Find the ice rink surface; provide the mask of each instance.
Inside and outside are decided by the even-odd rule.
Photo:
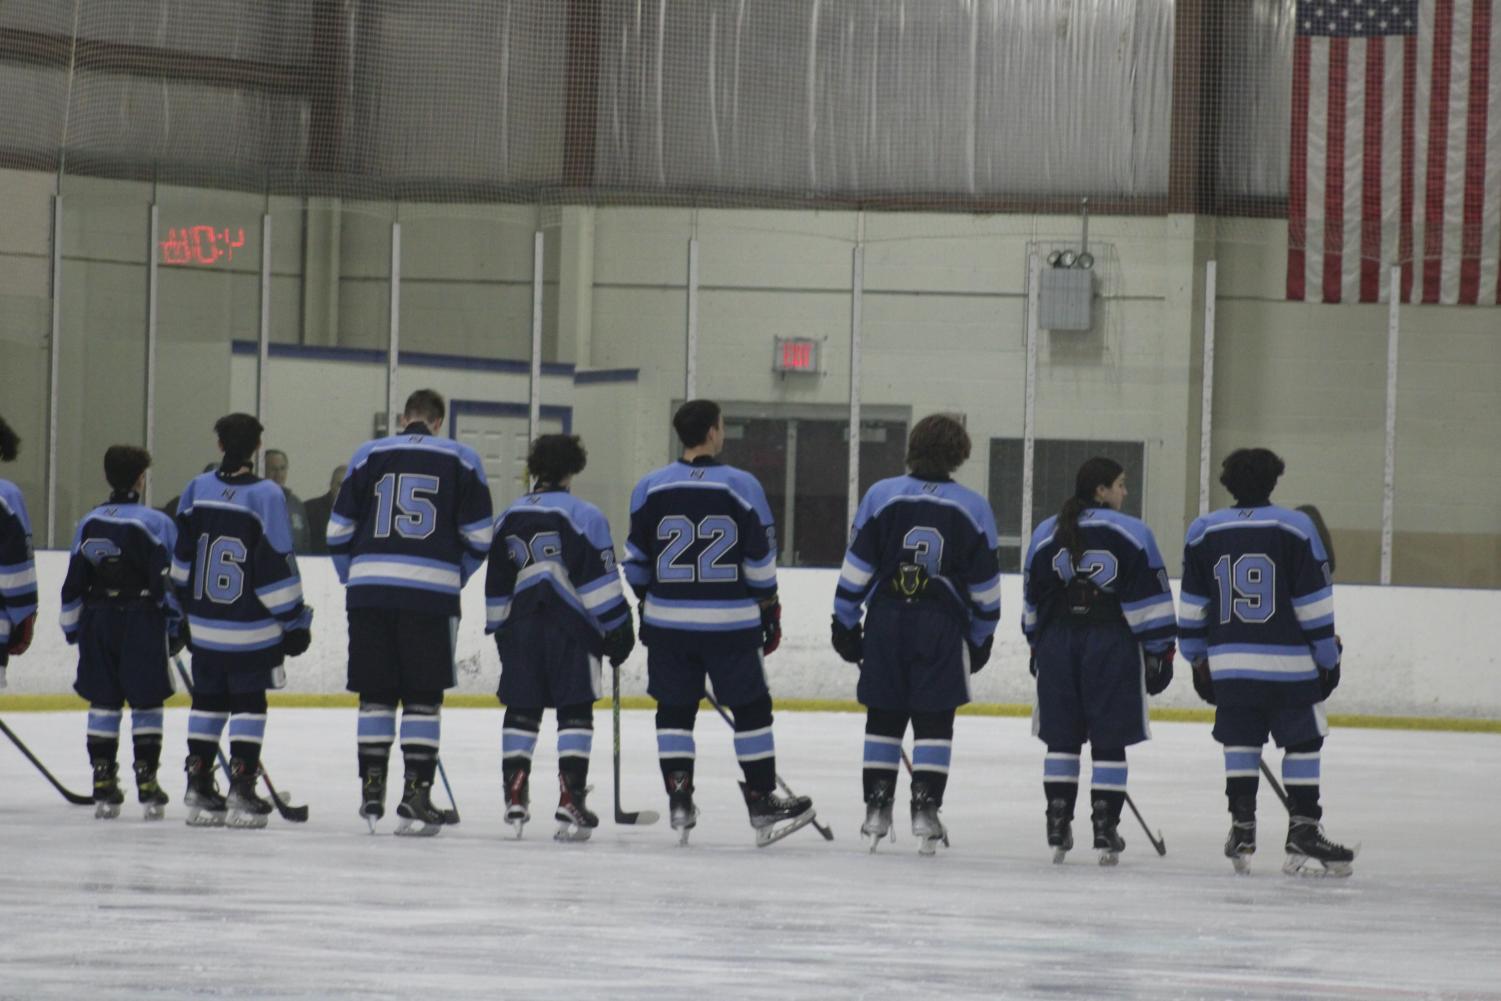
[[[1121,827],[1129,846],[1115,870],[1096,866],[1083,803],[1075,827],[1084,845],[1055,867],[1043,840],[1042,749],[1021,718],[960,717],[944,814],[954,847],[921,859],[905,826],[905,777],[898,798],[899,840],[872,857],[859,841],[861,716],[784,712],[776,721],[780,773],[798,792],[811,795],[838,839],[826,844],[811,828],[758,851],[740,799],[729,730],[710,713],[699,715],[698,798],[703,814],[690,847],[680,849],[666,823],[632,829],[612,823],[609,714],[598,714],[592,803],[603,823],[587,845],[552,841],[555,760],[551,719],[545,727],[533,778],[533,823],[518,843],[501,821],[498,711],[452,709],[444,715],[443,753],[463,822],[433,839],[393,838],[390,814],[375,837],[357,815],[353,710],[272,709],[265,760],[275,781],[312,810],[301,827],[274,817],[266,831],[194,830],[182,824],[180,772],[187,712],[169,710],[163,780],[173,797],[166,822],[143,823],[132,792],[118,821],[95,821],[89,808],[68,806],[7,741],[0,750],[0,998],[558,998],[579,999],[1000,998],[1501,998],[1500,736],[1336,729],[1324,751],[1326,826],[1333,839],[1364,844],[1350,880],[1291,878],[1280,873],[1285,814],[1269,789],[1261,790],[1260,850],[1251,877],[1235,877],[1220,850],[1226,831],[1221,756],[1205,725],[1157,723],[1154,742],[1130,751],[1132,797],[1169,846],[1159,859],[1128,812]],[[71,789],[87,791],[82,713],[10,714],[6,721]],[[649,712],[624,714],[625,807],[665,812]]]

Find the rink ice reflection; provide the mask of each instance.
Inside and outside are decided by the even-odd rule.
[[[697,787],[702,816],[686,849],[666,826],[619,827],[611,819],[609,714],[598,714],[591,803],[602,825],[586,845],[551,841],[556,791],[552,720],[544,726],[532,784],[533,820],[518,843],[501,820],[498,711],[454,709],[444,714],[443,755],[463,822],[433,839],[393,838],[396,786],[377,837],[357,815],[353,710],[271,710],[265,759],[277,784],[312,809],[305,826],[274,818],[266,831],[189,830],[182,822],[180,772],[186,712],[169,710],[162,774],[173,800],[162,823],[144,824],[132,791],[118,821],[95,821],[89,808],[68,806],[7,742],[0,759],[0,998],[390,998],[429,997],[669,999],[914,998],[1501,998],[1501,864],[1491,842],[1501,825],[1501,738],[1491,735],[1336,729],[1324,751],[1326,825],[1333,839],[1364,845],[1350,880],[1288,878],[1280,873],[1286,813],[1264,787],[1252,877],[1236,878],[1220,851],[1226,828],[1220,755],[1203,724],[1156,724],[1154,742],[1130,751],[1131,795],[1169,848],[1159,859],[1128,812],[1121,827],[1128,845],[1116,870],[1095,866],[1084,795],[1075,822],[1076,848],[1063,867],[1049,863],[1040,784],[1043,750],[1022,719],[960,717],[945,811],[954,847],[920,859],[905,820],[906,776],[898,785],[897,840],[872,857],[859,840],[861,716],[783,712],[776,721],[779,771],[797,792],[811,796],[838,839],[827,844],[811,829],[758,851],[739,795],[730,732],[711,713],[699,716]],[[71,789],[86,790],[82,713],[9,714],[6,721]],[[625,712],[625,808],[665,810],[649,712]]]

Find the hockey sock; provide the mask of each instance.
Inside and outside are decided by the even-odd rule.
[[[508,707],[504,715],[502,735],[502,758],[503,774],[508,774],[514,769],[521,769],[529,774],[541,724],[541,709]],[[559,743],[561,747],[561,731]]]
[[[593,709],[591,702],[577,705],[560,707],[557,711],[558,732],[557,737],[557,749],[560,773],[564,776],[571,788],[582,788],[586,784],[592,747]]]
[[[407,772],[414,774],[427,783],[431,783],[435,775],[440,736],[440,706],[436,704],[420,704],[406,703],[403,707],[400,729],[400,741]]]
[[[372,697],[362,695],[359,707],[357,727],[357,754],[359,773],[362,779],[375,767],[384,768],[388,763],[390,750],[396,739],[396,696]]]
[[[1103,800],[1107,805],[1113,818],[1119,818],[1126,793],[1128,768],[1124,748],[1100,748],[1091,746],[1092,762],[1091,801]]]
[[[1067,815],[1071,817],[1075,811],[1080,774],[1081,745],[1055,746],[1050,745],[1045,756],[1044,767],[1044,787],[1045,799],[1050,803],[1054,800],[1063,800],[1067,806]]]
[[[694,726],[698,709],[697,703],[685,705],[658,705],[655,718],[660,768],[665,780],[673,772],[684,772],[691,776],[694,769],[695,754]]]
[[[1248,800],[1254,804],[1259,787],[1260,767],[1262,749],[1258,746],[1235,746],[1225,745],[1224,750],[1226,781],[1226,795],[1232,813],[1238,801]]]
[[[772,699],[767,695],[751,703],[733,708],[735,723],[734,745],[738,761],[745,778],[747,788],[761,792],[768,792],[775,788],[775,752],[772,725]]]
[[[868,707],[866,721],[863,766],[863,793],[868,802],[877,784],[885,781],[891,790],[895,789],[897,773],[900,769],[902,740],[909,720],[905,713]]]
[[[149,707],[132,706],[131,728],[134,756],[134,763],[138,766],[147,766],[154,772],[159,766],[164,726],[164,711],[161,706]]]
[[[1291,813],[1317,821],[1321,819],[1322,811],[1319,803],[1321,751],[1324,738],[1317,738],[1311,741],[1285,747],[1281,770],[1283,783],[1292,806]]]
[[[929,795],[937,804],[942,805],[949,770],[951,757],[954,710],[936,712],[914,713],[912,717],[914,740],[912,759],[913,772],[912,779],[914,784],[920,782],[926,785]]]
[[[122,718],[122,708],[97,705],[91,705],[87,719],[86,740],[87,752],[91,762],[102,758],[112,762],[117,759],[119,738]]]
[[[232,695],[231,713],[228,725],[230,756],[243,762],[249,774],[254,775],[259,766],[267,719],[267,700],[264,692]]]
[[[215,761],[221,736],[230,716],[228,697],[222,696],[206,696],[194,695],[188,721],[188,743],[189,753],[200,758],[212,768]]]

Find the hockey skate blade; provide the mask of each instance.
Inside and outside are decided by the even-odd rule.
[[[1289,854],[1284,862],[1283,871],[1287,875],[1305,878],[1347,878],[1353,875],[1353,859],[1349,862],[1322,862],[1307,856]]]
[[[268,814],[245,813],[230,811],[225,822],[225,826],[235,829],[252,830],[263,829],[268,825]]]
[[[101,802],[96,802],[94,815],[95,819],[104,820],[112,820],[118,817],[121,811],[120,804]]]
[[[592,828],[578,827],[570,823],[559,822],[559,826],[554,835],[554,841],[570,843],[581,843],[589,840],[592,832]]]
[[[758,848],[764,848],[781,840],[809,825],[816,819],[816,811],[811,809],[806,813],[794,818],[779,828],[774,826],[756,829],[756,843]]]
[[[1101,867],[1113,867],[1118,865],[1120,852],[1108,849],[1100,849],[1098,863]]]
[[[1251,874],[1250,855],[1234,855],[1229,858],[1236,876],[1247,876]]]
[[[1068,852],[1071,849],[1064,847],[1056,847],[1053,849],[1052,860],[1053,865],[1060,865],[1064,863]]]
[[[204,828],[219,828],[225,825],[226,816],[224,812],[202,810],[198,808],[190,808],[189,812],[185,819],[186,826]]]
[[[165,804],[145,804],[143,808],[143,820],[149,822],[159,821],[165,818]]]

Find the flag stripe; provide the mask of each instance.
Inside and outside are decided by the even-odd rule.
[[[1416,81],[1419,70],[1419,45],[1417,36],[1403,37],[1402,119],[1401,132],[1401,204],[1399,218],[1399,259],[1401,263],[1401,302],[1411,302],[1414,277],[1414,219],[1416,144]]]
[[[1480,256],[1482,233],[1487,131],[1487,103],[1489,96],[1489,72],[1491,17],[1491,0],[1473,0],[1468,98],[1466,155],[1465,159],[1463,221],[1458,302],[1475,305],[1479,300]]]
[[[1385,216],[1383,209],[1384,125],[1385,101],[1384,96],[1386,39],[1373,37],[1365,46],[1365,65],[1363,123],[1363,157],[1358,301],[1369,302],[1379,301],[1384,258],[1382,240]]]
[[[1342,168],[1343,174],[1343,193],[1339,301],[1349,303],[1358,302],[1362,255],[1362,238],[1364,194],[1362,180],[1368,151],[1365,140],[1366,60],[1370,45],[1364,40],[1344,40],[1347,47],[1347,67],[1344,75],[1347,82],[1345,101]]]
[[[1472,15],[1475,10],[1475,0],[1454,0],[1451,31],[1449,97],[1444,106],[1447,130],[1445,168],[1443,173],[1444,203],[1439,251],[1440,273],[1439,303],[1459,303],[1459,285],[1463,235],[1465,227],[1465,185],[1467,130],[1466,103],[1470,94],[1472,37]]]
[[[1350,40],[1346,38],[1333,38],[1328,41],[1327,78],[1327,89],[1321,88],[1318,93],[1327,95],[1327,145],[1324,157],[1324,209],[1325,223],[1322,248],[1323,252],[1321,283],[1323,302],[1341,302],[1341,272],[1344,235],[1345,125],[1347,112],[1348,56]]]
[[[1401,292],[1390,288],[1390,266],[1403,263],[1402,238],[1411,236],[1401,209],[1404,189],[1410,196],[1410,188],[1404,188],[1401,165],[1411,152],[1410,145],[1404,147],[1404,83],[1411,71],[1411,56],[1407,38],[1388,38],[1383,41],[1385,72],[1384,93],[1390,96],[1381,109],[1383,121],[1382,152],[1382,250],[1379,265],[1380,294],[1376,301],[1388,301],[1387,296]]]
[[[1424,222],[1421,247],[1422,277],[1421,302],[1438,303],[1441,280],[1441,259],[1444,212],[1444,182],[1451,58],[1453,39],[1453,0],[1436,0],[1431,55],[1431,75],[1429,79],[1428,137],[1425,178]]]
[[[1299,35],[1294,42],[1290,171],[1289,178],[1289,242],[1287,276],[1287,295],[1289,299],[1301,301],[1305,298],[1305,263],[1308,215],[1307,209],[1308,111],[1310,100],[1309,80],[1311,39]]]
[[[1489,73],[1487,134],[1486,147],[1488,154],[1485,170],[1485,180],[1481,251],[1481,283],[1478,302],[1501,304],[1501,71],[1494,70]],[[1490,27],[1489,54],[1501,54],[1501,18],[1496,17],[1492,8],[1488,13]]]
[[[1329,68],[1330,40],[1322,38],[1314,40],[1310,50],[1309,102],[1307,192],[1308,204],[1320,221],[1326,214],[1328,147]],[[1322,297],[1323,257],[1328,248],[1323,225],[1311,225],[1307,234],[1309,251],[1305,271],[1305,281],[1309,294]]]

